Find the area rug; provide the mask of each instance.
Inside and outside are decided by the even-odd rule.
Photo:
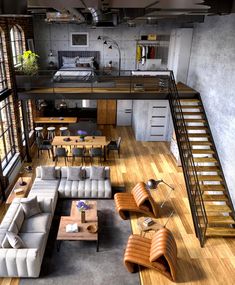
[[[40,275],[39,279],[20,279],[20,285],[29,285],[33,284],[38,285],[44,284],[69,285],[136,285],[140,284],[139,273],[132,274],[127,271],[123,264],[123,255],[126,243],[131,232],[130,220],[125,221],[121,220],[115,211],[114,200],[98,200],[97,204],[99,215],[100,234],[99,239],[99,252],[96,252],[96,243],[86,241],[66,241],[62,242],[59,253],[57,251],[55,242],[59,219],[56,216],[59,214],[64,215],[68,215],[70,209],[71,201],[67,200],[59,200],[59,201],[54,220],[49,237]]]

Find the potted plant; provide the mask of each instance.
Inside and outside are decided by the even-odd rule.
[[[87,132],[82,130],[78,130],[78,132],[77,132],[80,137],[80,141],[84,141],[85,139],[86,134],[87,136]]]
[[[30,77],[34,76],[38,74],[38,68],[39,70],[38,63],[38,55],[30,50],[27,51],[25,51],[21,56],[20,54],[19,59],[21,63],[19,70],[20,70],[26,75],[29,77]],[[27,82],[24,84],[28,86],[24,86],[30,89],[30,78],[27,78]]]
[[[79,212],[80,210],[81,214],[81,222],[84,223],[85,223],[85,211],[89,209],[90,208],[86,201],[85,200],[81,200],[76,202],[76,206]]]

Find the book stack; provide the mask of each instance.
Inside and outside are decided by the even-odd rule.
[[[16,195],[19,195],[24,193],[24,190],[21,188],[17,188],[19,189],[15,189],[14,192]]]
[[[143,222],[143,225],[146,227],[148,227],[154,224],[154,221],[150,218],[145,218]]]
[[[78,226],[76,222],[75,224],[67,224],[66,227],[66,232],[69,233],[76,233],[80,230],[78,230]]]

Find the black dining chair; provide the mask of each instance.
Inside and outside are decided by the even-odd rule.
[[[47,152],[48,150],[48,155],[50,159],[50,152],[52,152],[52,157],[53,155],[53,146],[51,144],[50,140],[45,140],[41,137],[36,137],[36,142],[38,157],[39,159],[40,152],[42,155],[42,151],[46,150]]]
[[[122,139],[121,137],[118,137],[118,139],[113,141],[111,139],[111,141],[107,146],[107,153],[108,157],[109,155],[110,150],[114,150],[118,151],[119,159],[120,157],[120,147]]]
[[[75,147],[77,148],[73,148],[72,151],[72,165],[74,164],[75,158],[81,158],[81,162],[82,166],[85,158],[85,156],[86,151],[85,147]]]
[[[65,162],[65,165],[67,165],[68,153],[68,151],[63,147],[57,147],[55,150],[55,164],[57,164],[58,160],[58,158],[64,158]]]
[[[93,162],[94,158],[98,158],[99,163],[102,164],[102,162],[101,158],[105,156],[104,155],[103,148],[101,147],[95,147],[92,146],[91,150],[90,148],[90,153],[91,165]]]

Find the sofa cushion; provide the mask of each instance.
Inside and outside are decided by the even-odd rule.
[[[31,197],[33,198],[28,198],[23,201],[24,200],[21,200],[21,204],[26,218],[28,218],[30,217],[38,214],[41,213],[41,208],[40,210],[39,204],[37,200],[37,197]]]
[[[53,166],[41,166],[41,179],[44,180],[55,180],[56,178],[56,174],[55,167]]]
[[[45,233],[49,231],[51,223],[52,216],[48,213],[40,213],[42,214],[35,215],[29,218],[25,219],[25,220],[20,230],[20,233]]]
[[[92,166],[90,172],[90,179],[93,180],[101,180],[105,179],[105,176],[104,167],[100,166]]]
[[[80,181],[69,181],[65,178],[62,178],[58,189],[59,195],[60,197],[85,198],[111,198],[112,195],[111,190],[111,183],[109,179],[101,180],[95,180],[87,179]]]
[[[67,180],[75,180],[73,181],[83,180],[84,178],[84,169],[83,171],[82,167],[68,167],[67,170]]]
[[[17,233],[18,233],[23,223],[25,218],[24,211],[22,207],[23,206],[19,206],[18,211],[16,213],[15,217],[13,221],[14,222],[16,227],[17,227]],[[15,230],[14,229],[10,229],[10,231],[14,231],[15,233]]]
[[[37,166],[39,167],[36,167],[36,178],[40,178],[41,180],[41,166]],[[60,178],[60,174],[61,172],[60,167],[56,166],[55,169],[56,179]]]
[[[15,249],[24,248],[26,247],[25,244],[20,237],[16,234],[12,232],[8,231],[6,233],[6,237],[11,247]]]
[[[20,238],[21,238],[24,243],[26,248],[30,249],[35,248],[33,249],[38,249],[40,253],[41,258],[43,257],[43,253],[45,248],[45,244],[47,240],[47,234],[43,233],[19,233]]]

